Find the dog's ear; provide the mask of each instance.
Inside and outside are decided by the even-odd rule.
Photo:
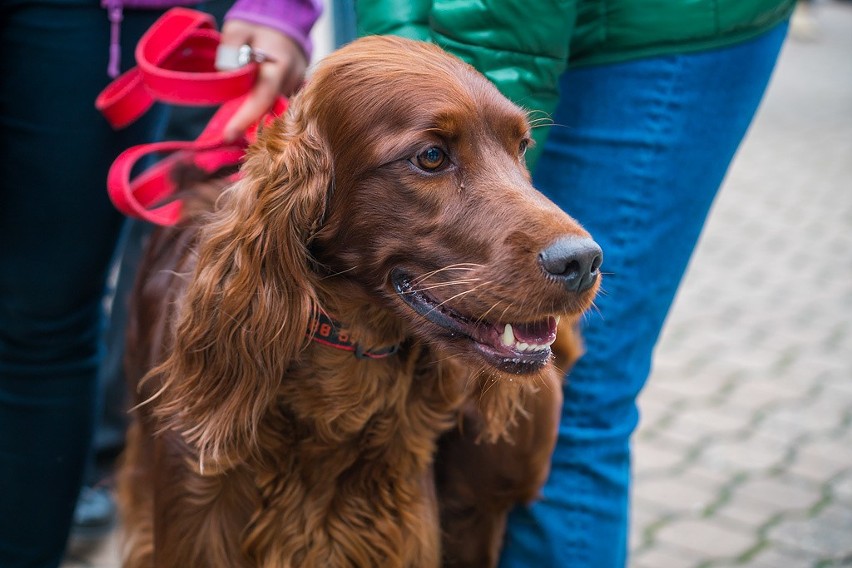
[[[231,466],[256,450],[259,424],[273,402],[284,375],[306,345],[309,322],[317,303],[308,249],[312,237],[320,227],[331,180],[332,160],[316,127],[294,104],[286,116],[265,130],[251,149],[242,170],[244,178],[225,193],[211,222],[201,231],[196,268],[178,315],[173,351],[156,373],[161,373],[164,385],[157,395],[156,411],[163,428],[178,431],[198,454],[201,471],[207,473]]]

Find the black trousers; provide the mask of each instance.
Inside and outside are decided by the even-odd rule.
[[[152,139],[159,125],[156,111],[129,128],[115,133],[94,108],[95,95],[110,81],[107,72],[110,25],[97,0],[5,0],[0,6],[0,567],[54,567],[60,564],[91,440],[97,394],[96,377],[100,356],[101,307],[105,278],[122,220],[107,199],[105,181],[110,162],[126,147]],[[156,12],[126,10],[121,28],[122,67],[133,65],[133,48],[141,35],[160,14]]]

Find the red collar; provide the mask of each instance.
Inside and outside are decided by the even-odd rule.
[[[385,348],[366,351],[358,344],[351,341],[345,328],[340,324],[323,313],[315,314],[311,323],[309,331],[312,340],[321,344],[343,350],[353,352],[357,359],[380,359],[388,357],[398,352],[401,345],[397,344]]]

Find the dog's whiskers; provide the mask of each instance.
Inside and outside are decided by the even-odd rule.
[[[469,289],[461,292],[439,303],[435,308],[441,307],[446,303],[461,297],[471,293],[484,286],[492,283],[492,281],[485,281],[480,284]]]
[[[527,118],[532,128],[546,124],[553,124],[553,120],[551,116],[541,111],[533,110],[527,113]]]
[[[476,324],[480,324],[487,320],[486,319],[487,315],[499,305],[503,300],[501,299],[493,303],[491,307],[482,314],[476,319]]]
[[[488,375],[487,383],[486,387],[480,392],[480,398],[479,396],[480,403],[484,400],[485,396],[500,380],[493,375],[484,368],[479,373]]]
[[[514,302],[510,302],[506,307],[501,314],[500,319],[500,321],[505,321],[506,313],[510,309],[515,305]]]
[[[480,281],[479,277],[474,279],[462,280],[457,280],[440,283],[425,287],[404,291],[403,294],[413,294],[426,291],[444,287],[475,283]]]
[[[410,285],[415,286],[427,279],[431,278],[440,273],[449,270],[473,270],[484,267],[480,264],[470,263],[458,263],[456,264],[449,265],[439,269],[428,272],[412,280]]]
[[[542,375],[536,375],[536,382],[539,383],[546,389],[550,392],[554,392],[553,386],[546,381]],[[564,375],[564,371],[557,368],[560,373]],[[555,363],[553,367],[556,367]]]
[[[593,301],[590,306],[590,310],[593,310],[603,319],[604,316],[598,305]],[[587,311],[584,315],[584,317],[587,317]]]
[[[324,280],[336,277],[351,271],[359,269],[358,268],[358,266],[354,266],[349,268],[333,273],[323,276],[320,280]]]

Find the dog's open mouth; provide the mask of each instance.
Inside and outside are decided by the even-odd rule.
[[[475,349],[480,353],[487,362],[502,371],[518,374],[533,373],[548,363],[551,357],[551,345],[556,339],[558,316],[548,316],[541,320],[529,323],[494,323],[461,314],[448,305],[415,288],[407,274],[398,268],[391,273],[392,282],[397,293],[411,308],[431,322],[448,331],[451,337],[463,336],[471,340]]]

